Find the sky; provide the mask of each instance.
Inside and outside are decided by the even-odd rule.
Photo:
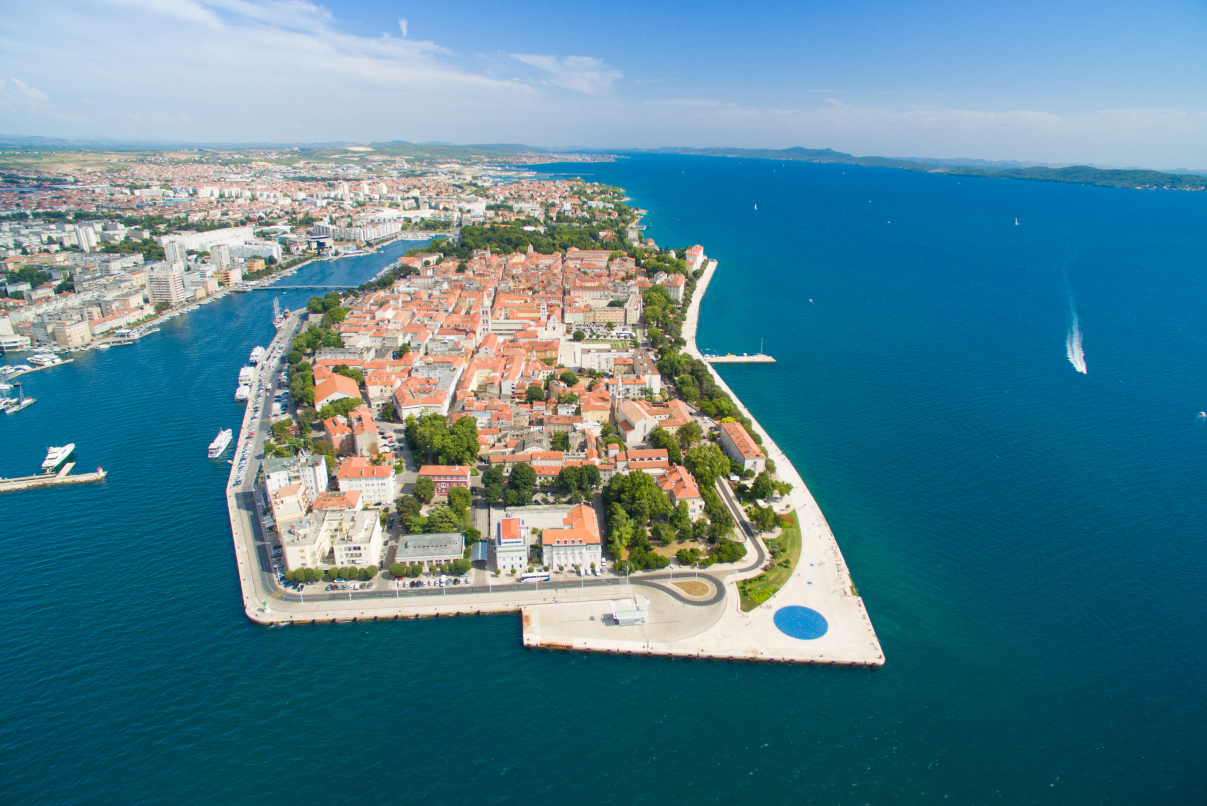
[[[612,149],[693,146],[832,148],[858,155],[988,159],[1166,169],[1207,169],[1207,4],[1199,0],[1148,0],[1144,2],[806,2],[511,2],[398,2],[273,0],[1,0],[0,12],[0,134],[210,143],[375,142],[522,143],[544,147]]]

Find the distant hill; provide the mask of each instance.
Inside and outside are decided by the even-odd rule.
[[[1016,167],[994,167],[995,163],[976,160],[897,159],[871,156],[859,157],[829,149],[811,149],[800,147],[781,149],[717,148],[663,148],[649,150],[645,153],[665,153],[838,164],[872,167],[887,167],[914,171],[937,172],[955,175],[1067,183],[1120,188],[1207,190],[1207,176],[1192,174],[1178,174],[1147,170],[1107,169],[1079,165],[1055,168],[1040,166]]]

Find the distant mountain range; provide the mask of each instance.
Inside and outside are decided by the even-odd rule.
[[[859,157],[829,149],[813,149],[794,147],[785,149],[695,148],[663,148],[650,150],[646,153],[665,153],[855,165],[869,167],[885,167],[962,176],[973,176],[1092,185],[1119,188],[1207,190],[1207,176],[1189,173],[1173,173],[1133,169],[1107,169],[1083,165],[1060,166],[962,159]]]

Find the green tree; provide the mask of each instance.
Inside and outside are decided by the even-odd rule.
[[[569,433],[563,432],[557,432],[552,435],[551,442],[551,449],[557,451],[570,451]]]
[[[723,537],[718,540],[715,553],[718,562],[736,562],[746,556],[747,551],[744,545]]]
[[[774,485],[767,471],[762,471],[755,479],[751,487],[751,494],[753,499],[758,500],[767,500],[774,493],[775,489]]]
[[[539,385],[530,385],[525,392],[525,399],[526,403],[543,402],[545,399],[545,391]]]
[[[586,335],[584,331],[580,330],[576,330],[573,334],[573,340],[581,342],[585,339]]]
[[[682,464],[683,457],[679,444],[671,433],[659,426],[649,433],[648,441],[654,448],[665,449],[668,451],[668,459],[673,464]]]
[[[430,476],[420,476],[417,480],[414,486],[413,493],[414,497],[424,504],[428,503],[435,497],[435,487],[434,482]]]
[[[731,462],[718,445],[709,444],[693,446],[687,453],[684,459],[684,466],[696,480],[701,489],[706,488],[711,488],[717,478],[724,478],[729,472],[731,468]]]
[[[578,377],[573,372],[566,370],[559,375],[559,380],[567,386],[572,387],[577,385],[579,381]]]
[[[447,507],[441,506],[437,506],[432,509],[428,516],[425,531],[432,533],[447,533],[457,531],[458,519],[454,513]]]
[[[692,523],[690,516],[688,505],[686,501],[680,501],[670,516],[670,524],[677,530],[691,529]]]
[[[530,502],[536,483],[536,472],[528,463],[520,462],[512,467],[508,480],[508,489],[515,492],[523,501],[522,506]]]
[[[392,400],[382,405],[381,414],[381,419],[385,421],[394,421],[396,418],[396,407]]]
[[[703,431],[696,421],[692,420],[679,427],[675,436],[682,448],[686,449],[688,448],[703,437]]]
[[[580,475],[580,468],[576,466],[567,466],[562,468],[557,477],[557,487],[562,490],[568,492],[580,489],[581,482]]]
[[[409,570],[409,566],[405,564],[396,562],[390,565],[389,570],[390,575],[396,579],[401,578],[408,575]]]
[[[447,494],[449,507],[458,518],[463,517],[472,502],[471,494],[469,489],[461,487],[450,487]]]

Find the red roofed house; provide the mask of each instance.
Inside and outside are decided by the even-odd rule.
[[[460,487],[468,489],[470,484],[471,469],[467,466],[454,466],[424,465],[419,471],[419,475],[430,477],[434,482],[436,495],[442,496],[447,495],[448,490],[452,487]]]
[[[384,506],[392,503],[396,496],[396,478],[394,465],[371,465],[362,457],[349,457],[340,462],[337,474],[339,490],[344,492],[353,491],[360,492],[364,505],[371,506]]]
[[[343,375],[336,374],[319,382],[315,387],[315,409],[320,409],[324,406],[341,399],[350,398],[361,398],[359,387],[355,381]]]
[[[762,451],[750,436],[741,423],[735,422],[721,423],[720,440],[721,446],[729,457],[742,463],[744,470],[753,470],[756,474],[762,472],[766,466],[766,458]]]
[[[670,498],[673,505],[677,507],[678,503],[682,501],[687,502],[689,515],[694,521],[704,513],[704,501],[699,491],[697,483],[689,472],[681,466],[673,466],[664,475],[657,479],[659,486]]]
[[[329,491],[320,495],[313,504],[312,511],[321,512],[330,510],[341,511],[358,511],[363,509],[362,495],[357,491],[339,492]]]

